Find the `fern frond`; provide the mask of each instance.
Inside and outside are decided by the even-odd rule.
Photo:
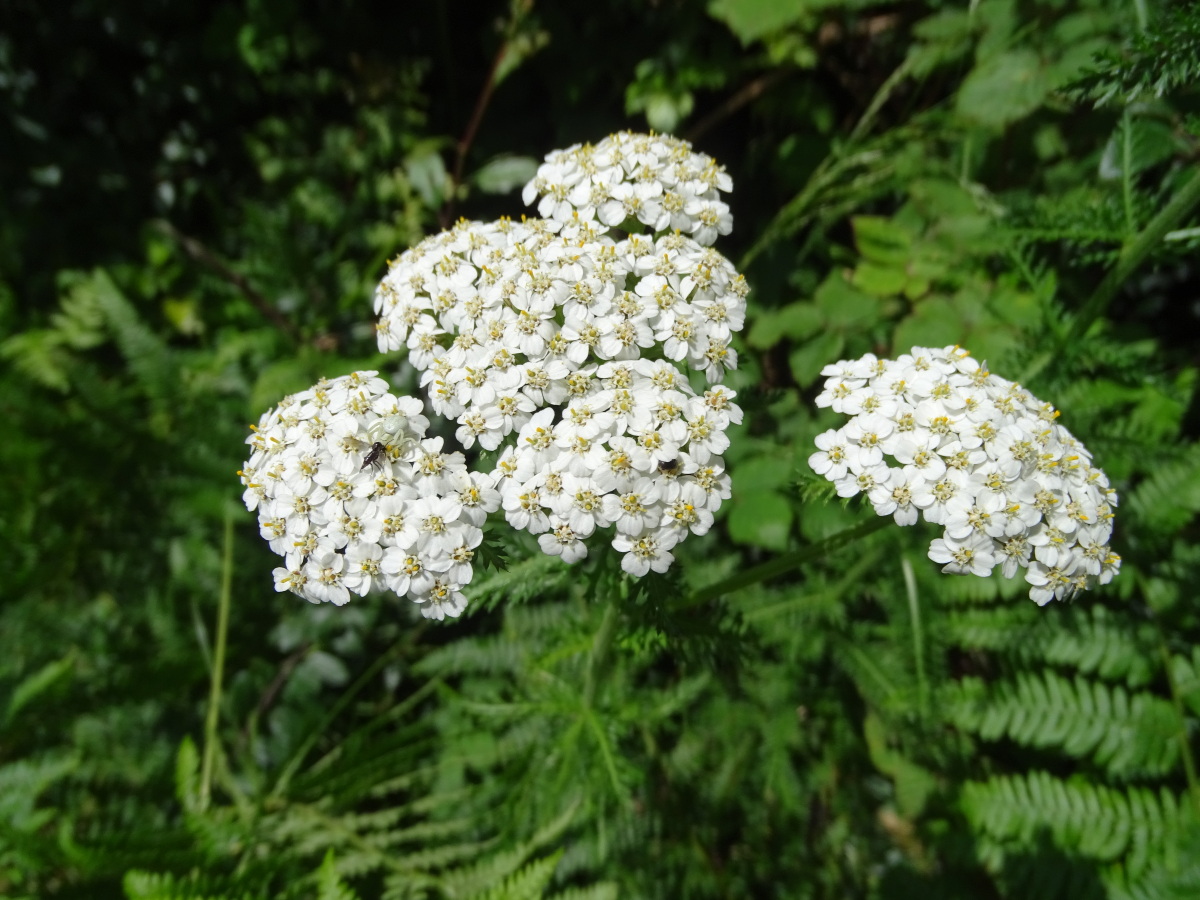
[[[29,329],[0,342],[0,358],[7,359],[28,378],[53,390],[66,391],[70,385],[69,371],[73,368],[73,351],[86,350],[103,342],[106,337],[103,313],[86,277],[80,273],[70,273],[62,277],[64,291],[59,308],[51,317],[51,327],[43,329]]]
[[[1115,615],[1104,607],[1079,605],[1055,610],[1053,619],[1029,603],[1018,608],[1002,607],[948,611],[944,620],[950,642],[967,649],[1001,652],[1016,663],[1039,662],[1076,669],[1083,674],[1094,674],[1108,681],[1123,680],[1130,688],[1148,684],[1156,670],[1154,662],[1155,633],[1153,627],[1144,622],[1132,622],[1128,617]]]
[[[1071,757],[1089,757],[1117,778],[1139,775],[1161,776],[1173,770],[1178,760],[1178,738],[1183,726],[1171,702],[1146,692],[1127,693],[1121,686],[1112,687],[1077,676],[1073,682],[1054,674],[1021,672],[1014,681],[987,685],[979,679],[965,679],[946,692],[945,705],[949,722],[990,742],[1006,737],[1021,745],[1042,748],[1055,747]]]
[[[506,569],[496,571],[481,579],[476,579],[471,585],[468,594],[472,607],[489,608],[502,599],[507,603],[523,602],[556,589],[570,582],[578,574],[559,559],[539,552],[526,552],[512,555],[512,559],[521,561],[510,563]]]
[[[1039,771],[1025,775],[996,777],[984,782],[967,782],[961,796],[961,808],[973,829],[1001,842],[1002,846],[1033,847],[1048,837],[1062,850],[1101,861],[1123,860],[1127,870],[1135,878],[1145,872],[1153,857],[1177,838],[1180,827],[1180,807],[1178,799],[1164,788],[1157,792],[1139,787],[1123,791],[1082,781],[1064,781],[1049,773]]]
[[[1136,516],[1140,525],[1159,533],[1174,533],[1189,522],[1200,509],[1200,444],[1191,444],[1178,458],[1157,467],[1130,494],[1123,505]]]
[[[157,873],[133,869],[127,872],[121,882],[127,900],[248,900],[252,896],[241,892],[227,893],[211,880],[188,876],[180,878],[168,873]]]
[[[118,347],[142,390],[161,409],[165,409],[171,398],[175,396],[180,381],[177,368],[166,344],[144,323],[136,310],[104,270],[96,270],[92,275],[90,288]]]
[[[502,882],[482,892],[464,895],[482,900],[540,900],[552,878],[561,856],[561,852],[531,862],[504,878]]]
[[[1193,647],[1190,659],[1182,656],[1172,656],[1170,663],[1173,687],[1176,694],[1180,701],[1188,707],[1194,715],[1200,716],[1200,647]]]

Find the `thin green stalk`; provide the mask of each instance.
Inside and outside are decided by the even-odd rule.
[[[1133,160],[1132,133],[1132,121],[1128,107],[1123,111],[1122,122],[1122,177],[1123,199],[1126,233],[1131,234],[1135,231],[1137,226],[1134,209],[1132,164]]]
[[[842,546],[880,530],[893,521],[890,517],[874,517],[862,523],[823,540],[818,543],[768,561],[740,572],[735,575],[695,592],[677,607],[682,609],[701,604],[717,597],[773,578],[798,568],[803,563],[828,553]]]
[[[1158,629],[1158,643],[1173,705],[1177,713],[1180,726],[1178,736],[1185,775],[1191,797],[1196,810],[1200,813],[1200,780],[1198,780],[1196,764],[1187,734],[1186,723],[1186,713],[1173,671],[1171,656],[1159,620],[1155,618],[1155,624]]]
[[[909,56],[892,72],[878,90],[849,136],[848,146],[852,146],[865,135],[874,123],[879,112],[896,89],[910,74],[915,56]]]
[[[316,727],[312,729],[308,735],[293,752],[272,790],[272,797],[281,797],[306,757],[319,738],[327,734],[331,726],[360,692],[367,685],[411,643],[413,636],[411,632],[401,639],[395,642],[389,650],[377,657],[332,706]],[[417,694],[425,694],[424,686]]]
[[[1149,21],[1149,14],[1145,0],[1133,0],[1133,4],[1138,24],[1138,29],[1143,32],[1147,29]]]
[[[1153,251],[1200,203],[1200,168],[1136,237],[1126,243],[1115,265],[1071,322],[1059,341],[1060,346],[1064,346],[1079,338],[1106,309],[1122,285]],[[1058,354],[1047,352],[1040,355],[1027,366],[1020,380],[1026,384],[1040,374]]]
[[[1126,243],[1115,265],[1076,317],[1069,331],[1068,338],[1077,337],[1098,317],[1103,313],[1122,285],[1164,239],[1167,234],[1172,231],[1200,205],[1200,170],[1196,170],[1188,181],[1133,240]]]
[[[925,669],[923,630],[915,576],[911,562],[906,556],[901,559],[901,565],[912,627],[913,648],[918,686],[919,704],[922,718],[929,719],[929,687]]]
[[[233,509],[227,508],[225,518],[221,577],[218,610],[218,618],[213,657],[209,699],[206,717],[203,755],[199,796],[200,811],[207,809],[210,803],[212,782],[218,743],[217,731],[221,696],[231,597],[233,538]]]
[[[845,142],[833,149],[816,168],[798,195],[785,205],[763,231],[760,237],[745,253],[739,261],[738,268],[744,270],[759,255],[778,239],[786,237],[788,228],[794,228],[805,217],[797,214],[810,205],[825,187],[853,159],[850,155],[870,130],[883,106],[899,86],[911,73],[912,62],[907,57],[889,76],[876,93]]]

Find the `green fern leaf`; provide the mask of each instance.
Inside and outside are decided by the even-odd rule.
[[[1200,509],[1200,444],[1191,444],[1175,459],[1157,466],[1131,493],[1124,504],[1137,518],[1139,525],[1162,534],[1175,533],[1184,527]]]
[[[322,864],[317,873],[317,885],[318,889],[317,900],[358,900],[358,895],[340,879],[333,852],[331,848],[326,854]]]
[[[1121,686],[1113,687],[1077,676],[1072,682],[1055,674],[1020,672],[1014,682],[987,684],[978,679],[966,679],[947,692],[945,703],[949,722],[990,742],[1005,737],[1025,746],[1058,748],[1070,757],[1089,757],[1117,778],[1139,775],[1161,776],[1173,770],[1177,763],[1182,725],[1172,703],[1147,692],[1128,693]]]
[[[138,313],[104,270],[95,270],[90,281],[90,288],[118,347],[141,388],[160,411],[164,411],[176,393],[180,381],[178,372],[167,347],[142,320]]]
[[[561,852],[532,862],[505,878],[503,882],[483,892],[471,895],[479,900],[540,900],[552,878],[562,855]]]
[[[970,650],[986,650],[1002,653],[1017,666],[1036,661],[1075,669],[1085,674],[1094,674],[1108,681],[1123,680],[1130,688],[1148,684],[1156,671],[1153,652],[1156,640],[1153,626],[1111,612],[1102,606],[1074,606],[1054,610],[1053,616],[1029,604],[1019,606],[949,610],[944,620],[951,643]]]
[[[1001,842],[1001,847],[1030,848],[1049,837],[1060,850],[1102,861],[1123,860],[1128,872],[1135,877],[1144,872],[1152,858],[1177,837],[1180,827],[1180,802],[1164,788],[1157,793],[1140,787],[1122,791],[1081,781],[1066,782],[1046,772],[1035,772],[1022,776],[999,776],[983,782],[967,782],[961,796],[961,807],[973,829]]]

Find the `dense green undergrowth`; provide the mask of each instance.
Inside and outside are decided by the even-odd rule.
[[[4,2],[0,35],[0,411],[10,426],[0,448],[0,528],[11,553],[0,589],[0,893],[13,897],[416,897],[1179,898],[1200,896],[1200,791],[1195,762],[1200,707],[1196,253],[1200,240],[1199,13],[1187,5],[983,1],[979,3],[621,3],[577,17],[567,4],[427,3],[392,13],[279,0],[195,7],[75,1],[53,11]],[[734,178],[736,230],[725,249],[753,285],[733,386],[747,414],[727,454],[734,495],[712,533],[684,544],[669,575],[631,579],[601,553],[573,568],[539,554],[529,538],[493,525],[464,619],[430,624],[392,597],[318,608],[271,589],[272,558],[238,499],[245,426],[287,391],[368,367],[413,390],[413,370],[376,353],[369,301],[386,259],[453,220],[511,213],[540,153],[625,128],[670,130],[720,160]],[[1114,543],[1122,573],[1103,589],[1039,609],[1019,582],[946,576],[925,556],[932,530],[873,526],[870,506],[839,501],[805,463],[833,415],[813,405],[823,365],[841,358],[957,343],[1056,406],[1121,494]]]

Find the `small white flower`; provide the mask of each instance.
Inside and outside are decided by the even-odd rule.
[[[929,556],[933,561],[946,564],[943,568],[943,572],[958,574],[973,574],[983,577],[989,576],[996,563],[992,541],[985,536],[971,535],[962,540],[958,540],[948,537],[935,539],[930,545]]]
[[[552,530],[539,536],[539,545],[544,553],[550,555],[561,556],[565,563],[574,563],[587,556],[587,549],[580,536],[569,525],[556,516],[552,518],[553,526]]]
[[[641,577],[651,570],[661,573],[666,571],[675,559],[669,551],[677,544],[677,537],[671,532],[659,532],[655,534],[634,538],[618,533],[612,542],[613,549],[626,554],[622,560],[622,569],[632,575]]]

